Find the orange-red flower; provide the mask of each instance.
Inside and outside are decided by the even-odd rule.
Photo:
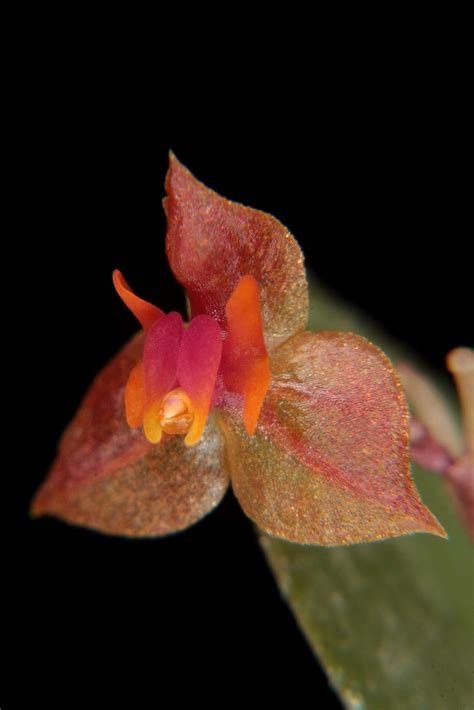
[[[128,423],[132,429],[143,424],[145,437],[152,443],[159,443],[163,432],[172,435],[185,435],[184,444],[196,445],[201,439],[209,412],[212,407],[222,404],[229,395],[238,395],[241,399],[244,426],[250,437],[254,434],[262,404],[270,381],[268,355],[265,347],[260,306],[258,283],[253,275],[247,274],[240,278],[225,307],[225,318],[220,321],[208,314],[198,314],[185,329],[180,313],[173,312],[166,315],[159,309],[134,295],[118,270],[113,275],[116,290],[147,332],[142,360],[132,369],[125,390],[125,410]]]
[[[188,295],[191,319],[186,326],[178,313],[166,313],[135,295],[117,270],[114,274],[114,287],[144,328],[96,378],[64,436],[51,473],[35,497],[32,512],[50,514],[106,532],[135,536],[164,535],[190,526],[219,503],[230,483],[246,514],[266,533],[296,542],[329,545],[375,540],[420,531],[443,535],[445,531],[420,500],[409,473],[408,426],[407,409],[397,376],[385,355],[367,340],[350,333],[307,333],[308,293],[301,250],[289,232],[272,216],[226,200],[199,183],[177,159],[171,155],[165,203],[168,225],[166,248],[171,267]]]

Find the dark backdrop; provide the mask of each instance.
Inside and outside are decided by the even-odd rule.
[[[442,367],[445,353],[455,345],[473,342],[466,307],[471,285],[463,216],[467,195],[462,174],[463,146],[460,109],[449,122],[435,111],[438,96],[401,89],[397,100],[385,95],[378,83],[338,98],[295,96],[278,105],[273,94],[262,93],[258,103],[247,103],[243,95],[222,105],[218,97],[204,118],[202,103],[193,97],[174,119],[166,86],[136,82],[136,76],[111,77],[78,68],[64,72],[56,65],[54,74],[41,78],[32,70],[27,112],[20,122],[22,148],[21,169],[26,198],[18,215],[11,269],[28,304],[17,303],[14,316],[23,341],[18,354],[22,392],[14,439],[19,462],[8,468],[8,543],[5,560],[7,604],[5,708],[21,706],[21,697],[33,687],[38,699],[53,703],[65,692],[90,700],[133,697],[132,707],[173,706],[163,700],[170,692],[176,705],[193,701],[221,704],[223,697],[271,704],[291,691],[295,708],[305,700],[317,707],[339,707],[273,582],[251,527],[230,493],[216,511],[188,531],[162,540],[136,541],[110,538],[48,519],[29,520],[28,502],[52,461],[57,440],[95,372],[134,330],[135,323],[111,289],[111,270],[119,266],[138,292],[166,309],[183,309],[183,295],[169,272],[164,255],[165,221],[161,206],[168,147],[204,182],[228,197],[273,213],[290,228],[305,250],[308,263],[325,282],[384,323],[387,330],[407,341],[435,367]]]

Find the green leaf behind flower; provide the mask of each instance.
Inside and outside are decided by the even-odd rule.
[[[426,535],[415,535],[383,542],[333,548],[309,547],[289,543],[265,536],[261,537],[262,546],[284,596],[287,600],[311,646],[328,673],[330,681],[349,709],[368,710],[473,710],[474,700],[474,552],[444,483],[432,474],[416,468],[414,475],[424,501],[445,527],[449,535],[449,541]],[[389,340],[359,313],[335,299],[318,286],[312,314],[312,328],[348,329],[370,338],[393,358],[407,356],[402,347]]]

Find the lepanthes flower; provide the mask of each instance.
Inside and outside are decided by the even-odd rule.
[[[387,357],[367,340],[351,333],[307,332],[308,294],[303,259],[299,246],[283,225],[270,215],[226,200],[200,183],[174,156],[170,157],[165,205],[168,222],[166,250],[173,273],[186,290],[191,318],[187,325],[178,313],[166,313],[134,294],[119,271],[114,274],[115,288],[143,328],[96,378],[63,438],[55,464],[33,502],[33,514],[52,514],[69,521],[114,534],[155,537],[187,528],[217,506],[230,484],[245,513],[266,533],[300,543],[333,545],[375,540],[419,531],[445,535],[444,530],[420,499],[409,472],[408,413],[400,383]]]
[[[221,322],[207,314],[200,314],[193,318],[186,329],[179,313],[174,312],[164,315],[161,310],[134,295],[120,272],[116,271],[113,276],[116,290],[147,331],[143,359],[131,372],[125,390],[125,408],[128,425],[133,428],[143,424],[144,434],[150,443],[159,443],[163,432],[173,435],[185,435],[185,445],[196,445],[201,439],[210,409],[224,400],[226,394],[240,395],[244,426],[250,437],[254,434],[260,411],[270,380],[268,355],[265,347],[257,280],[250,274],[242,276],[225,306],[225,317]]]

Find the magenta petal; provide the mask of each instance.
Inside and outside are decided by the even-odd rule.
[[[146,395],[147,399],[161,398],[172,388],[176,380],[178,357],[180,346],[184,331],[182,317],[178,312],[171,312],[159,320],[150,331],[146,339],[144,350],[144,374]]]
[[[144,420],[144,429],[147,437],[153,444],[161,439],[161,428],[157,411],[164,395],[172,390],[177,380],[177,368],[179,351],[184,329],[181,315],[175,312],[171,312],[160,319],[150,330],[145,341],[144,354],[145,409]]]
[[[178,366],[178,380],[180,385],[186,392],[191,400],[194,412],[194,420],[185,440],[186,445],[192,445],[198,442],[202,434],[210,408],[222,351],[222,340],[219,326],[214,319],[206,315],[200,315],[193,319],[184,333],[179,353]]]

